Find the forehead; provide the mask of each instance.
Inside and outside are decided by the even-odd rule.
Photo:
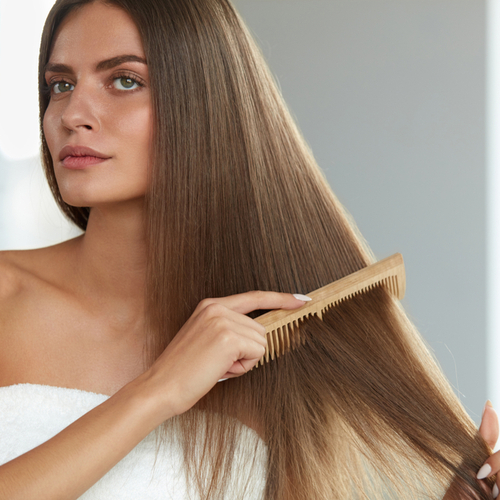
[[[99,2],[94,2],[83,6],[72,12],[64,19],[57,31],[50,57],[50,61],[65,62],[67,58],[77,58],[82,62],[88,61],[93,62],[106,59],[122,53],[132,54],[144,57],[144,53],[140,34],[132,18],[124,11],[117,7],[103,4]]]

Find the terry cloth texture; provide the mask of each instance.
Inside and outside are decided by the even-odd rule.
[[[109,396],[73,389],[33,384],[19,384],[0,388],[0,465],[9,461],[41,444],[51,438],[80,417],[109,398]],[[155,465],[156,441],[154,431],[141,442],[122,460],[80,498],[80,500],[197,500],[200,499],[186,483],[184,475],[182,449],[176,438],[161,448]],[[247,485],[245,500],[258,500],[262,499],[265,482],[266,447],[257,437],[254,431],[242,426],[242,437],[236,451],[231,484],[239,492],[242,486]],[[249,468],[255,462],[255,468]]]

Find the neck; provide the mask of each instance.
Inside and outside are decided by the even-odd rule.
[[[123,302],[143,304],[146,272],[146,248],[143,200],[117,206],[109,207],[96,207],[91,209],[86,233],[79,238],[77,244],[77,256],[78,268],[77,272],[82,291],[87,294],[93,294],[97,300],[108,302]]]

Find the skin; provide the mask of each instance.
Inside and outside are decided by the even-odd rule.
[[[144,200],[147,184],[152,117],[147,64],[132,60],[100,70],[98,64],[126,54],[145,60],[141,39],[133,20],[121,9],[94,2],[69,15],[58,30],[45,79],[51,88],[51,98],[43,124],[62,197],[70,205],[92,207],[85,235],[45,249],[0,252],[0,386],[31,383],[79,389],[113,396],[108,401],[41,446],[0,468],[0,492],[8,492],[8,498],[32,497],[30,486],[36,470],[45,483],[37,483],[35,491],[44,491],[47,498],[77,498],[162,421],[188,410],[222,378],[240,376],[250,369],[263,354],[265,343],[263,327],[245,315],[255,309],[296,308],[305,304],[288,293],[255,292],[202,301],[179,333],[153,366],[143,371],[145,258]],[[67,169],[58,157],[62,148],[69,145],[89,147],[107,156],[106,161],[82,170]],[[480,432],[492,447],[498,438],[498,423],[494,410],[487,408]],[[123,443],[113,456],[108,453],[110,439]],[[123,436],[115,414],[131,420],[138,428],[132,432],[131,422],[123,420]],[[500,458],[496,454],[488,460],[494,465],[493,474],[500,469]],[[60,461],[54,457],[69,457],[73,459]]]

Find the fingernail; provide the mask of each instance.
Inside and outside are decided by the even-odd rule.
[[[222,382],[223,381],[228,380],[228,378],[222,378],[224,379],[219,379],[218,382]]]
[[[492,490],[492,494],[494,499],[496,499],[499,495],[499,489],[496,483],[495,483]]]
[[[490,465],[486,463],[480,469],[477,474],[477,479],[484,479],[488,477],[492,470],[492,469]]]
[[[308,297],[308,296],[300,294],[293,294],[293,296],[297,299],[302,301],[307,302],[312,300],[312,298]]]

